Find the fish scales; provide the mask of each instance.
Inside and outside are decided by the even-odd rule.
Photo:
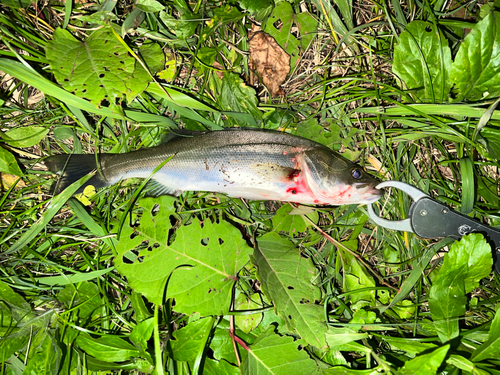
[[[299,203],[331,205],[372,202],[381,196],[381,192],[373,187],[379,182],[359,167],[322,145],[310,140],[284,133],[273,131],[238,129],[227,129],[222,131],[204,132],[182,132],[167,142],[159,146],[123,154],[97,154],[98,166],[94,155],[53,156],[45,160],[49,169],[62,175],[59,184],[55,191],[59,192],[82,175],[83,170],[99,169],[89,183],[97,187],[107,186],[131,177],[146,178],[152,175],[152,192],[157,195],[166,194],[178,195],[183,191],[204,191],[225,193],[230,196],[250,199],[291,201]],[[80,164],[79,173],[74,173],[74,163]],[[168,161],[153,175],[153,171],[170,157]]]

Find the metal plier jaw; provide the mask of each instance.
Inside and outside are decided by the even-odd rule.
[[[433,199],[428,195],[415,187],[403,182],[395,181],[385,181],[376,186],[377,189],[392,187],[401,190],[407,194],[412,198],[413,202],[410,207],[408,218],[403,220],[393,221],[384,219],[375,214],[372,204],[367,205],[369,216],[374,223],[387,229],[411,232],[422,238],[429,238],[450,237],[458,239],[467,234],[474,232],[483,234],[488,242],[492,245],[493,251],[495,271],[500,275],[500,231],[477,221],[453,210],[444,204]]]

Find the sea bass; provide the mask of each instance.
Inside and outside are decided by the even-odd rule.
[[[371,203],[382,197],[382,191],[375,188],[379,181],[369,175],[359,166],[342,157],[325,146],[310,140],[277,131],[232,128],[219,131],[191,131],[177,130],[167,142],[158,146],[122,154],[103,153],[96,155],[79,154],[49,156],[44,162],[49,169],[61,176],[53,193],[59,193],[69,185],[97,168],[97,173],[78,191],[82,192],[88,184],[98,188],[111,185],[128,178],[150,178],[147,188],[149,196],[171,195],[178,196],[184,191],[203,191],[224,193],[231,197],[259,200],[274,200],[316,205],[334,205]],[[162,167],[153,173],[163,163]]]

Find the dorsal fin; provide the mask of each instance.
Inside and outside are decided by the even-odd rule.
[[[192,137],[206,133],[208,132],[206,131],[199,131],[183,129],[171,129],[163,138],[160,144],[164,144],[181,137]]]

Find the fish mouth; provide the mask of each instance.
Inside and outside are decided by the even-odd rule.
[[[377,186],[379,183],[378,181],[374,183],[363,183],[355,184],[355,186],[358,190],[359,194],[363,199],[363,203],[370,204],[375,202],[379,200],[385,193],[384,189],[378,189]]]

